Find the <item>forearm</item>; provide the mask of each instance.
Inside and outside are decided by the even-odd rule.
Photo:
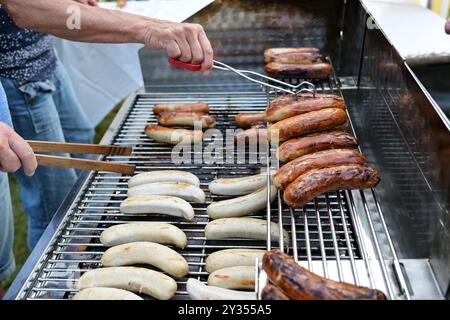
[[[145,43],[145,39],[152,28],[156,27],[164,22],[158,20],[130,14],[119,11],[87,6],[70,0],[0,0],[1,3],[12,17],[16,24],[21,27],[55,35],[59,37],[71,40],[87,42],[118,43]],[[75,9],[70,12],[69,8]]]

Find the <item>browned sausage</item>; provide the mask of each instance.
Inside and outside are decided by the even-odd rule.
[[[267,284],[263,289],[261,293],[261,299],[264,300],[290,300],[289,297],[284,294],[280,289],[275,286],[271,284]]]
[[[234,137],[235,143],[247,143],[252,142],[265,141],[267,138],[267,128],[262,128],[254,127],[237,133]]]
[[[315,274],[302,267],[292,258],[276,249],[266,252],[263,258],[263,268],[271,280],[285,292],[288,297],[294,300],[386,300],[385,294],[379,290],[360,286],[353,285],[348,283],[334,281]]]
[[[196,123],[200,123],[202,128],[213,128],[216,124],[216,120],[214,116],[209,115],[197,112],[165,112],[158,114],[157,119],[159,124],[163,126],[189,126],[194,127]]]
[[[277,62],[271,62],[265,65],[265,70],[268,75],[275,76],[281,76],[294,77],[304,79],[325,79],[329,77],[332,72],[332,68],[331,64],[327,63],[303,64],[288,64]]]
[[[256,125],[265,124],[266,122],[264,111],[259,113],[242,113],[237,115],[236,114],[235,121],[238,127],[243,128],[249,128]]]
[[[336,108],[328,108],[314,111],[313,111],[285,119],[271,125],[268,129],[268,135],[271,140],[278,136],[278,141],[285,141],[292,138],[312,133],[330,130],[343,125],[347,124],[347,116],[344,110]]]
[[[271,56],[266,63],[273,62],[285,63],[290,64],[309,64],[325,62],[325,58],[322,54],[315,52],[289,52],[287,53],[283,53]]]
[[[348,149],[335,149],[333,150],[325,150],[303,156],[296,159],[282,166],[273,176],[274,185],[279,189],[284,189],[293,181],[298,177],[310,170],[337,166],[354,164],[359,165],[364,165],[365,161],[365,157],[360,153],[356,151]]]
[[[174,104],[158,104],[154,105],[153,110],[154,114],[159,114],[165,112],[192,112],[205,113],[205,114],[209,112],[209,107],[208,103],[202,102],[196,102],[196,103]]]
[[[297,115],[312,111],[328,108],[339,108],[345,110],[346,107],[343,98],[330,94],[317,94],[314,96],[310,93],[303,93],[295,95],[288,95],[288,97],[279,97],[273,100],[265,111],[265,117],[268,122],[275,122]]]
[[[348,148],[356,146],[357,142],[356,138],[349,134],[341,131],[334,131],[330,132],[327,132],[309,135],[304,137],[291,139],[281,144],[277,151],[277,156],[279,160],[284,162],[293,160],[301,156],[323,150],[339,148]]]
[[[298,48],[269,48],[264,51],[264,55],[265,63],[268,63],[272,61],[273,57],[280,54],[293,53],[309,53],[307,52],[318,53],[320,50],[318,48],[308,47],[302,47]]]
[[[171,144],[195,144],[201,142],[203,138],[203,132],[200,130],[192,130],[169,128],[157,125],[147,125],[144,130],[145,134],[150,138],[156,141]]]
[[[340,166],[310,170],[298,177],[291,183],[285,189],[283,198],[288,205],[294,208],[300,208],[316,197],[327,192],[345,189],[354,189],[373,188],[380,182],[380,176],[378,172],[372,168],[359,165],[344,165]]]

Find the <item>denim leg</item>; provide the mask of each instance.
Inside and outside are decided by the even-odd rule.
[[[94,134],[94,130],[87,116],[81,106],[77,98],[73,89],[72,83],[62,63],[58,61],[55,71],[53,81],[56,90],[53,93],[53,99],[58,112],[65,139],[67,142],[78,143],[92,143]],[[80,157],[89,158],[92,156],[73,154],[72,157]]]
[[[14,231],[13,226],[13,216],[8,179],[7,174],[0,171],[0,281],[1,281],[8,277],[15,269],[15,262],[13,252]]]
[[[65,141],[63,132],[58,114],[53,98],[55,87],[52,81],[38,82],[33,82],[21,85],[16,81],[0,78],[6,92],[15,129],[24,139],[63,142]],[[28,244],[31,250],[35,245],[56,211],[75,182],[77,177],[74,169],[59,168],[39,166],[33,177],[27,177],[21,170],[16,174],[19,180],[22,199],[24,208],[29,218],[28,223]],[[66,153],[57,155],[68,156]]]

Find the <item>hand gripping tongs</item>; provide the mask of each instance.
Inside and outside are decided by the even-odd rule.
[[[213,68],[216,69],[226,71],[231,71],[248,80],[259,84],[263,86],[267,87],[287,93],[292,94],[296,94],[302,92],[311,92],[314,97],[316,93],[316,89],[315,85],[308,81],[304,81],[296,85],[290,84],[274,78],[253,71],[247,70],[236,69],[222,62],[213,59]],[[201,64],[194,64],[186,63],[176,59],[169,57],[168,61],[170,65],[180,68],[195,72],[201,69]],[[250,76],[258,77],[262,79],[260,80],[256,79]],[[267,82],[262,81],[265,79]],[[279,85],[271,84],[275,83]]]

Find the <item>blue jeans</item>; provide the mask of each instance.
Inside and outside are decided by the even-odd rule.
[[[24,84],[14,80],[0,78],[7,96],[15,130],[26,140],[41,140],[61,142],[91,143],[94,131],[87,117],[83,111],[76,97],[71,82],[62,65],[59,61],[52,80],[45,81],[29,82]],[[65,197],[77,179],[77,174],[75,170],[62,168],[40,166],[33,177],[27,177],[21,170],[16,174],[19,181],[22,200],[24,209],[28,216],[28,245],[32,250]],[[70,156],[67,154],[55,154],[63,156]],[[81,155],[72,155],[78,157]]]
[[[13,238],[14,234],[13,223],[13,217],[10,194],[8,182],[8,178],[6,173],[0,172],[0,281],[1,281],[8,277],[15,269],[15,262],[13,252]]]

